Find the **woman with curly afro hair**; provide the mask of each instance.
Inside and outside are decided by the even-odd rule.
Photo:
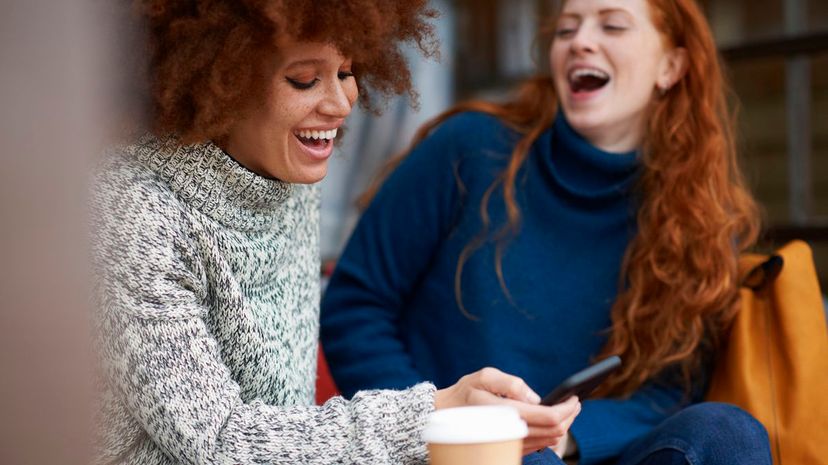
[[[441,390],[426,382],[401,391],[375,391],[358,394],[351,402],[338,398],[314,408],[319,298],[319,190],[311,184],[323,178],[337,133],[358,97],[367,108],[376,109],[376,98],[412,91],[409,70],[399,47],[414,42],[426,56],[435,53],[430,20],[435,14],[423,0],[390,1],[386,0],[145,0],[134,5],[147,24],[150,130],[137,140],[109,152],[97,173],[93,201],[95,231],[94,250],[100,300],[99,333],[104,370],[101,463],[167,464],[250,463],[408,464],[424,462],[427,453],[420,434],[427,414],[435,409],[468,404],[506,403],[517,408],[530,425],[527,447],[543,447],[565,432],[580,408],[576,401],[557,407],[538,407],[539,397],[519,379],[494,369],[480,370]]]
[[[770,464],[768,433],[752,416],[734,406],[702,401],[710,356],[719,348],[739,306],[738,256],[756,241],[759,221],[756,204],[747,189],[737,159],[725,83],[712,34],[696,0],[565,0],[545,31],[550,68],[523,83],[514,99],[503,104],[475,101],[460,104],[427,124],[373,197],[337,265],[322,303],[322,341],[334,379],[346,397],[361,388],[407,386],[427,379],[442,387],[459,374],[487,364],[519,375],[540,392],[548,392],[573,373],[599,359],[618,355],[624,362],[589,399],[582,399],[583,410],[555,447],[527,456],[524,464],[561,464],[562,458],[585,465],[728,464]]]

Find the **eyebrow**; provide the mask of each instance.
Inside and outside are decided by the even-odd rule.
[[[627,15],[631,15],[627,9],[621,8],[606,8],[598,11],[598,16],[603,16],[614,13],[622,13]],[[563,12],[560,16],[561,18],[568,17],[572,17],[580,19],[584,16],[580,14],[572,12]]]
[[[614,13],[622,13],[628,16],[632,16],[630,12],[627,10],[623,8],[606,8],[608,9],[603,9],[599,11],[599,15],[603,16],[606,15]]]
[[[323,64],[326,60],[318,59],[303,59],[305,60],[300,60],[292,62],[285,67],[285,69],[288,69],[296,67],[307,66],[318,65]]]

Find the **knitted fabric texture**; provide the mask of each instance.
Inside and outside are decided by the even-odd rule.
[[[420,437],[426,414],[433,409],[433,385],[423,383],[407,391],[373,391],[361,393],[348,402],[336,397],[321,407],[313,406],[318,330],[319,276],[319,190],[317,186],[293,185],[261,177],[245,169],[212,143],[181,147],[174,139],[159,140],[147,135],[136,144],[108,153],[97,173],[93,190],[94,252],[99,290],[99,341],[104,371],[100,463],[168,464],[249,463],[306,464],[339,463],[403,464],[424,462],[427,453]]]

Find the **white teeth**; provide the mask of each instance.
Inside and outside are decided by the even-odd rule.
[[[598,77],[596,78],[608,80],[610,76],[604,71],[592,68],[576,68],[570,72],[570,80],[575,80],[587,76]]]
[[[338,129],[333,129],[325,131],[311,130],[305,130],[295,131],[296,135],[302,138],[309,139],[321,139],[328,140],[333,139],[337,136]]]

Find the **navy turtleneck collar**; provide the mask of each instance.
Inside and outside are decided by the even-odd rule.
[[[613,153],[604,151],[594,146],[574,130],[567,121],[563,113],[559,112],[548,134],[551,153],[549,157],[545,157],[544,162],[556,184],[575,197],[584,198],[600,198],[615,197],[627,194],[636,177],[639,165],[637,152]]]

